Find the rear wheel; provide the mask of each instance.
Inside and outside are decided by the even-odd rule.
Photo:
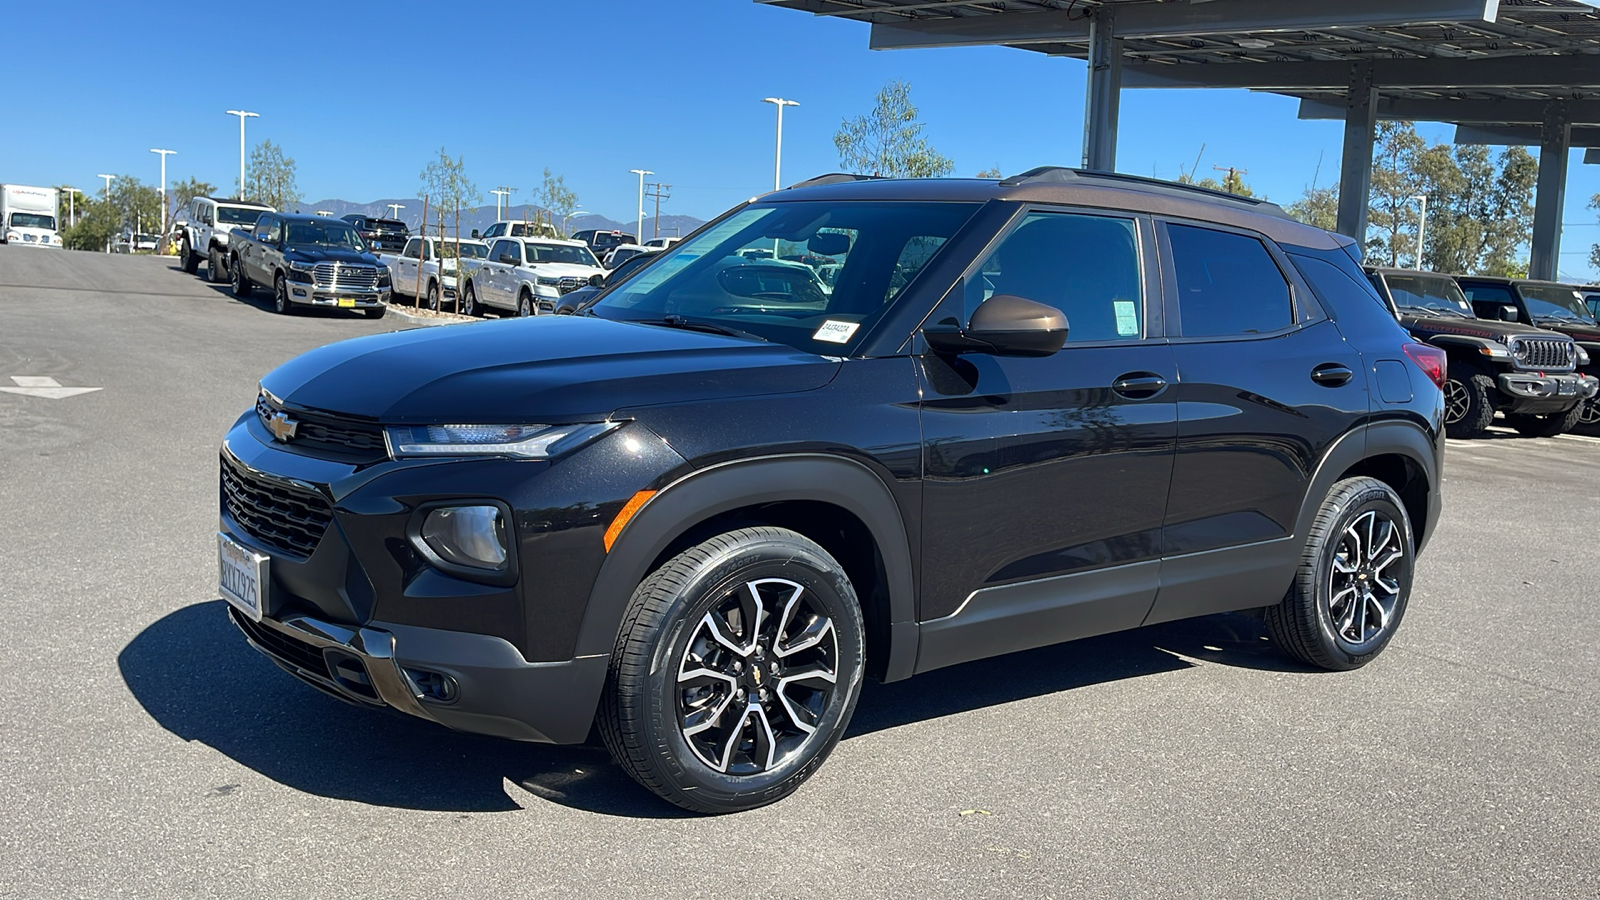
[[[200,257],[194,253],[186,235],[181,242],[180,250],[181,266],[183,271],[188,274],[195,274],[198,268]]]
[[[477,316],[480,312],[477,302],[475,292],[475,287],[468,281],[461,296],[460,314],[471,316]]]
[[[226,279],[223,263],[218,248],[213,247],[208,250],[207,261],[208,270],[206,279],[212,283],[223,283]]]
[[[1584,402],[1576,405],[1568,411],[1543,415],[1523,414],[1511,414],[1506,417],[1509,424],[1524,436],[1537,437],[1552,437],[1574,430],[1581,418],[1588,403]]]
[[[864,655],[862,618],[854,589],[841,567],[825,550],[796,531],[755,526],[722,534],[678,554],[649,576],[634,593],[615,646],[598,721],[601,735],[616,762],[641,784],[680,807],[707,813],[735,812],[772,803],[797,789],[823,762],[847,727],[860,692]]]
[[[1411,586],[1415,549],[1412,529],[1405,509],[1391,487],[1375,478],[1361,477],[1339,481],[1330,492],[1316,518],[1292,586],[1282,602],[1266,610],[1266,621],[1274,641],[1289,654],[1312,666],[1332,670],[1356,669],[1375,658],[1392,638],[1405,612]]]
[[[231,291],[236,297],[249,298],[253,293],[253,286],[244,274],[241,260],[234,258],[231,269]]]
[[[1493,378],[1462,365],[1460,374],[1456,376],[1454,366],[1444,386],[1445,412],[1444,419],[1447,435],[1452,438],[1474,438],[1485,432],[1493,420],[1494,410],[1492,399],[1495,388]]]

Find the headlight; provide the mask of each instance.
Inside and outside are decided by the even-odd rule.
[[[12,231],[7,231],[4,239],[8,241],[20,240],[22,236],[20,233]]]
[[[482,457],[506,457],[518,459],[547,459],[572,450],[597,438],[622,424],[618,421],[572,425],[438,425],[392,426],[386,428],[386,438],[391,456],[395,458]]]
[[[310,282],[314,280],[315,263],[306,262],[297,262],[291,261],[286,264],[290,271],[288,280],[299,282]]]
[[[505,527],[500,508],[488,504],[437,508],[428,512],[420,528],[419,536],[425,546],[445,562],[475,569],[498,570],[505,567],[507,559]]]
[[[559,286],[561,279],[555,276],[537,276],[537,284],[545,286]]]
[[[392,276],[390,270],[386,267],[381,267],[379,272],[378,281],[378,285],[390,285]]]

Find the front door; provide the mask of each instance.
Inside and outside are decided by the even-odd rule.
[[[1159,282],[1148,262],[1155,246],[1147,219],[1040,210],[1026,215],[934,315],[959,314],[964,324],[980,302],[995,294],[1012,294],[1054,306],[1065,312],[1070,328],[1066,347],[1047,358],[924,354],[920,360],[925,459],[919,670],[1140,625],[1154,600],[1158,582],[1160,534],[1172,469],[1176,418],[1173,394],[1176,375],[1171,349],[1161,335]]]

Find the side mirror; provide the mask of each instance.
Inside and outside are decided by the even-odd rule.
[[[1511,305],[1502,305],[1500,308],[1500,320],[1508,322],[1516,322],[1519,320],[1518,307]]]
[[[593,287],[602,287],[605,281],[605,277],[601,273],[597,273],[590,276],[588,284]]]
[[[506,253],[504,253],[499,256],[497,261],[504,264],[512,265],[516,265],[518,261],[514,255]]]
[[[474,239],[478,239],[480,237],[478,229],[472,229],[470,233],[470,237]]]
[[[997,294],[977,306],[965,331],[947,324],[924,327],[923,336],[936,352],[955,354],[975,352],[1007,356],[1049,356],[1061,349],[1067,339],[1069,326],[1065,315],[1056,308],[1013,295]]]

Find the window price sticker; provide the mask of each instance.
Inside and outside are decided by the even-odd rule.
[[[1119,300],[1113,302],[1118,336],[1136,336],[1139,332],[1139,326],[1135,302]]]
[[[836,320],[826,320],[813,335],[813,340],[840,344],[847,343],[859,327],[859,323]]]

